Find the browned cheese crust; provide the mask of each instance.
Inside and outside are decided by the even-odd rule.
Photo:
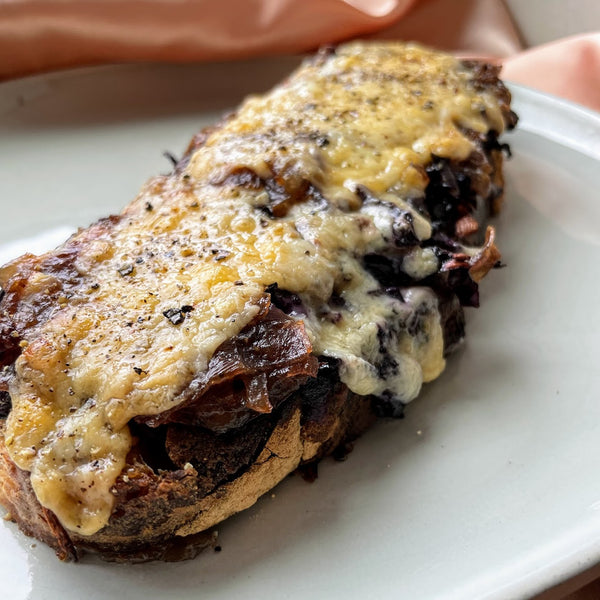
[[[312,464],[348,445],[380,416],[397,416],[425,382],[443,370],[444,356],[464,338],[463,306],[478,306],[478,281],[500,261],[493,230],[483,224],[501,208],[503,193],[502,161],[509,148],[497,142],[500,134],[517,123],[495,66],[457,60],[411,46],[382,44],[371,46],[352,45],[321,52],[263,102],[289,102],[289,88],[303,90],[306,113],[317,111],[308,125],[297,119],[285,131],[250,100],[239,112],[194,138],[173,174],[152,180],[130,207],[79,232],[58,249],[42,256],[26,255],[0,270],[0,502],[24,533],[46,542],[62,560],[76,560],[87,550],[110,560],[129,561],[187,559],[214,542],[213,526],[246,508],[299,467]],[[353,149],[342,133],[365,115],[337,104],[357,97],[361,112],[370,104],[380,124],[384,94],[409,89],[402,103],[426,123],[418,136],[394,148],[384,134]],[[226,223],[246,241],[279,229],[283,240],[275,253],[261,245],[259,257],[236,259],[235,239],[230,247],[211,211],[220,204],[235,207],[240,198],[248,198],[247,221]],[[314,222],[331,217],[353,237],[337,265],[325,245],[331,230]],[[360,356],[351,330],[341,328],[363,310],[372,316],[371,350]],[[439,126],[431,120],[442,99],[456,97],[456,116]],[[388,180],[374,157],[387,153],[402,165],[395,180]],[[99,450],[86,448],[86,430],[97,436]],[[353,304],[363,297],[374,305],[354,312]],[[293,273],[286,271],[285,254],[300,265]],[[78,507],[90,497],[88,519]],[[201,229],[185,229],[185,218]],[[97,352],[97,339],[110,349]],[[313,282],[301,270],[314,269]],[[140,294],[145,284],[158,291]],[[347,152],[358,156],[355,169]],[[35,427],[47,432],[35,439]],[[365,369],[362,380],[352,369]],[[125,345],[117,359],[116,343]],[[62,459],[64,470],[51,466]],[[375,159],[370,171],[360,169]],[[248,270],[243,260],[256,260]],[[314,82],[327,87],[323,95]]]

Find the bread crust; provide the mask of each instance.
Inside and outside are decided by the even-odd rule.
[[[40,505],[29,482],[29,473],[18,468],[9,457],[4,441],[4,423],[3,419],[0,423],[0,502],[7,510],[6,519],[17,523],[19,527],[26,535],[34,537],[42,541],[54,549],[59,559],[64,560],[77,560],[78,554],[72,541],[53,513]]]
[[[121,562],[144,562],[150,560],[179,560],[191,558],[208,546],[215,546],[216,536],[213,527],[230,516],[252,506],[257,500],[300,466],[317,462],[325,455],[356,438],[374,422],[376,415],[372,404],[369,400],[350,393],[341,383],[332,384],[329,397],[320,397],[322,410],[317,416],[298,393],[287,401],[265,426],[269,433],[256,458],[241,473],[207,493],[197,470],[190,464],[173,471],[153,470],[137,452],[130,455],[127,466],[114,487],[117,505],[109,524],[93,536],[78,536],[65,530],[51,512],[40,505],[29,482],[29,474],[16,467],[8,455],[4,441],[4,423],[0,427],[0,501],[8,510],[7,518],[15,522],[25,534],[39,539],[53,548],[60,560],[77,560],[86,552],[96,553],[106,560]]]

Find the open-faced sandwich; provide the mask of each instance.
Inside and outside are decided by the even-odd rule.
[[[394,416],[445,368],[445,357],[464,337],[463,306],[478,306],[478,281],[500,261],[493,229],[484,222],[500,209],[503,191],[501,133],[517,121],[495,67],[400,43],[351,43],[319,52],[270,93],[246,99],[237,112],[195,137],[173,173],[152,179],[125,210],[78,232],[57,249],[41,256],[25,255],[0,269],[0,501],[23,531],[51,545],[62,559],[77,559],[85,549],[119,561],[170,557],[177,543],[197,548],[214,525],[249,506],[299,466],[315,463],[361,433],[378,415]]]

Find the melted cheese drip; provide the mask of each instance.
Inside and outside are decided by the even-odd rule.
[[[185,174],[152,181],[108,233],[78,235],[84,241],[76,268],[89,286],[67,299],[54,318],[34,330],[16,365],[16,377],[10,390],[13,406],[7,424],[6,444],[16,465],[31,472],[31,481],[40,502],[54,512],[67,529],[89,536],[107,524],[114,504],[112,490],[132,443],[127,423],[136,416],[157,414],[175,406],[183,389],[203,370],[217,347],[252,321],[265,286],[273,283],[300,296],[309,313],[302,316],[316,353],[341,359],[340,378],[358,394],[390,394],[406,402],[417,396],[422,382],[435,378],[444,368],[442,333],[435,295],[425,287],[403,291],[404,301],[377,292],[381,288],[362,266],[362,256],[392,246],[392,207],[411,213],[415,232],[422,241],[431,235],[430,225],[402,199],[423,195],[427,181],[422,168],[434,155],[464,160],[472,150],[471,142],[459,132],[462,126],[481,132],[504,129],[495,97],[473,90],[468,72],[453,58],[412,46],[351,44],[339,48],[336,55],[304,66],[284,84],[266,96],[248,98],[235,117],[210,136],[205,145],[195,152]],[[285,217],[268,220],[261,208],[268,200],[265,191],[227,184],[226,176],[238,167],[247,167],[264,179],[280,173],[290,182],[310,181],[330,203],[325,211],[316,199],[294,205]],[[417,247],[406,259],[406,272],[421,279],[439,269],[436,257]],[[333,319],[323,312],[334,291],[344,301]],[[363,205],[356,193],[359,184],[384,202]],[[175,325],[164,313],[184,306],[194,307]],[[388,359],[384,365],[380,356],[383,331]],[[49,286],[53,283],[42,276],[28,285]]]

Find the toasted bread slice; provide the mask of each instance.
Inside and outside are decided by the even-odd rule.
[[[114,561],[185,558],[212,541],[211,527],[251,505],[296,468],[314,463],[358,436],[379,415],[397,417],[425,383],[443,372],[446,355],[464,338],[464,306],[478,306],[478,283],[500,260],[493,229],[485,221],[500,209],[503,190],[501,132],[516,125],[508,91],[497,78],[497,69],[412,45],[355,43],[320,52],[271,93],[247,99],[236,113],[194,139],[173,174],[153,179],[123,212],[80,231],[59,248],[42,256],[25,255],[0,270],[0,346],[1,376],[0,500],[23,531],[53,546],[61,559],[74,559],[87,549]]]

